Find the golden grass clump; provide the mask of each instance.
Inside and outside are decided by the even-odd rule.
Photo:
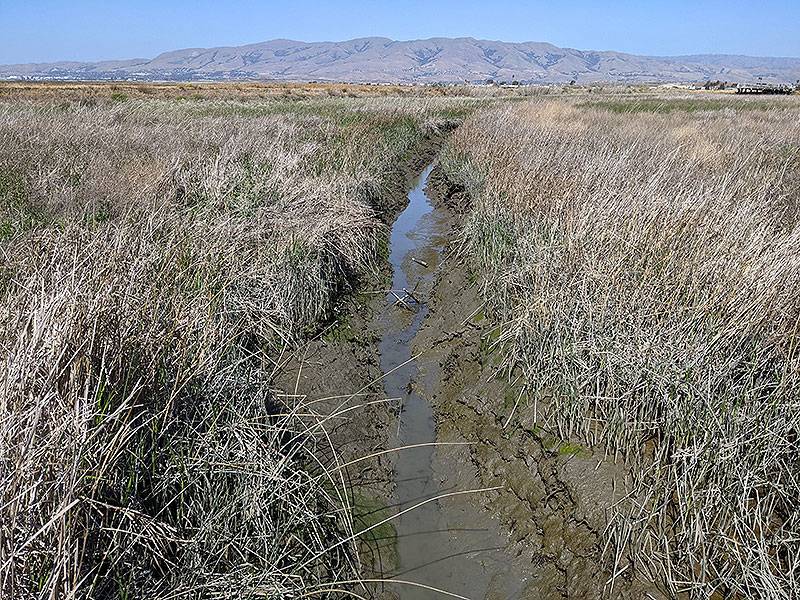
[[[375,266],[385,228],[380,219],[404,157],[448,118],[443,103],[359,100],[315,102],[208,102],[193,105],[154,98],[112,103],[0,103],[0,431],[0,596],[11,598],[130,598],[331,596],[332,582],[357,579],[358,567],[346,485],[335,469],[336,453],[311,405],[275,394],[272,382],[283,352],[324,323],[337,296]]]
[[[606,552],[614,577],[630,569],[663,584],[670,595],[793,599],[800,588],[800,349],[800,105],[792,98],[757,105],[732,98],[694,105],[689,100],[569,105],[563,102],[535,102],[488,109],[475,114],[452,136],[443,162],[451,178],[468,189],[474,201],[464,240],[486,275],[485,295],[502,330],[498,343],[505,349],[504,370],[523,375],[536,419],[564,439],[582,439],[625,461],[631,472],[628,488],[609,516]]]

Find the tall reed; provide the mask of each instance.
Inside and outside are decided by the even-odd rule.
[[[298,399],[277,395],[272,383],[283,353],[325,322],[337,297],[376,267],[385,227],[380,220],[404,158],[448,118],[443,102],[368,100],[313,103],[129,101],[98,103],[0,103],[0,498],[0,596],[11,598],[126,598],[335,596],[331,582],[358,579],[359,564],[352,523],[346,485],[335,469],[337,453],[324,429],[324,420]]]
[[[469,190],[474,205],[465,231],[465,243],[485,274],[485,296],[502,331],[498,343],[506,350],[502,369],[522,374],[538,421],[566,439],[581,439],[626,462],[632,472],[627,495],[609,515],[606,554],[614,576],[632,567],[676,596],[794,598],[800,586],[800,402],[800,337],[800,106],[792,99],[755,106],[728,100],[706,110],[664,109],[669,99],[637,109],[624,102],[576,105],[567,101],[536,102],[490,109],[476,114],[454,134],[443,161],[449,176]]]

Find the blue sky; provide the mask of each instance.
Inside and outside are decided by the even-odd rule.
[[[505,1],[437,0],[400,2],[343,0],[338,2],[220,0],[115,2],[111,0],[0,0],[0,63],[117,58],[152,57],[161,52],[180,48],[243,44],[281,37],[308,41],[337,40],[376,35],[400,39],[465,36],[510,41],[547,41],[562,46],[599,50],[609,49],[642,54],[663,55],[698,53],[728,53],[800,57],[800,0],[656,1]]]

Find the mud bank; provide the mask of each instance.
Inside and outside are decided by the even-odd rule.
[[[558,439],[534,424],[532,412],[524,403],[517,404],[520,387],[497,379],[496,358],[490,344],[495,329],[483,317],[478,274],[471,273],[467,262],[452,257],[448,266],[437,272],[429,302],[429,315],[414,342],[414,352],[425,357],[420,363],[420,388],[435,410],[438,442],[467,441],[471,446],[439,446],[434,455],[434,470],[443,487],[463,489],[499,486],[499,490],[479,497],[445,498],[441,503],[445,515],[472,510],[481,502],[482,512],[499,521],[508,538],[504,553],[514,558],[494,582],[485,595],[473,594],[472,598],[560,599],[565,598],[664,598],[654,586],[636,579],[630,571],[622,574],[611,583],[610,562],[601,558],[606,511],[622,494],[625,469],[595,454],[591,449]],[[437,212],[450,215],[454,236],[470,201],[461,190],[452,186],[439,169],[432,174],[430,190]]]
[[[432,587],[472,600],[592,598],[664,598],[653,586],[645,585],[626,571],[610,585],[609,563],[601,559],[606,510],[621,494],[624,470],[584,448],[558,440],[534,425],[524,404],[508,419],[518,394],[514,386],[496,379],[493,355],[486,349],[493,329],[482,317],[478,278],[453,250],[470,199],[451,185],[436,166],[422,167],[434,158],[442,139],[433,139],[419,157],[403,167],[406,188],[385,205],[387,221],[393,222],[385,278],[342,302],[336,324],[302,350],[283,377],[287,392],[328,399],[320,404],[333,412],[345,401],[351,409],[331,433],[343,461],[390,449],[397,449],[345,471],[352,488],[356,531],[423,502],[423,504],[365,535],[360,548],[365,577],[408,582],[379,584],[369,591],[372,598],[409,600],[445,598]],[[435,498],[455,492],[493,487],[498,491]],[[407,445],[455,442],[470,445],[403,448]]]
[[[394,456],[394,490],[392,496],[392,508],[400,515],[394,522],[397,538],[397,561],[388,577],[408,583],[386,585],[392,596],[407,600],[441,597],[433,588],[469,598],[485,598],[507,570],[512,557],[504,552],[508,541],[497,522],[481,511],[476,503],[465,504],[459,511],[451,511],[436,498],[459,491],[441,481],[435,468],[433,443],[437,442],[437,424],[433,408],[420,375],[427,367],[428,357],[412,355],[413,341],[429,315],[428,303],[437,273],[447,265],[444,254],[454,225],[449,213],[435,209],[426,192],[429,177],[433,169],[431,164],[424,170],[408,195],[409,202],[392,227],[389,258],[393,271],[392,285],[385,298],[385,306],[378,318],[382,335],[379,345],[386,397],[398,400],[400,406],[396,434],[391,444],[398,449]],[[520,582],[517,577],[506,577],[503,597],[512,597]]]

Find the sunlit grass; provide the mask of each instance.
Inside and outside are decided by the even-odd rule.
[[[799,586],[800,492],[800,404],[800,356],[797,352],[800,286],[800,163],[794,150],[800,140],[800,104],[792,97],[776,103],[740,100],[639,99],[593,103],[541,102],[482,110],[456,131],[442,161],[451,179],[471,192],[473,205],[463,240],[483,278],[488,315],[503,327],[493,346],[505,352],[498,372],[523,376],[527,398],[538,399],[536,421],[519,423],[528,430],[540,423],[563,440],[580,440],[625,461],[630,470],[628,497],[611,511],[605,539],[611,574],[634,568],[647,579],[662,582],[673,595],[792,598]],[[573,441],[556,450],[573,454]]]
[[[0,104],[0,327],[0,511],[0,595],[10,598],[301,597],[333,597],[323,586],[359,577],[357,534],[346,482],[327,469],[336,454],[320,418],[301,399],[276,395],[273,380],[285,353],[327,323],[337,298],[376,270],[387,227],[380,219],[396,181],[403,179],[402,161],[426,137],[451,124],[446,102],[361,99],[297,102],[178,101],[126,87],[99,101],[7,102]],[[389,535],[389,524],[374,532]],[[453,99],[454,109],[469,102]]]

